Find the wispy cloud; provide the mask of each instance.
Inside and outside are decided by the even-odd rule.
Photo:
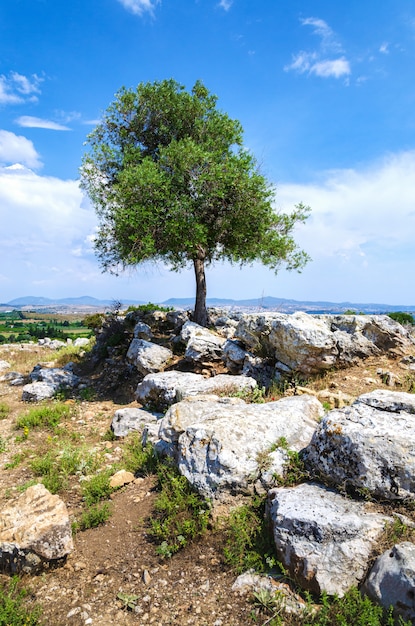
[[[233,0],[220,0],[219,4],[218,6],[222,8],[226,11],[228,11],[231,7],[233,3]]]
[[[380,46],[379,51],[383,54],[389,54],[389,43],[385,42]]]
[[[154,14],[154,11],[157,5],[161,3],[161,0],[118,0],[119,3],[123,5],[125,9],[126,9],[132,13],[140,16],[147,12],[152,15]]]
[[[313,34],[317,35],[321,40],[318,48],[311,51],[301,51],[293,55],[293,59],[291,63],[284,67],[285,71],[295,71],[298,73],[306,73],[324,78],[337,78],[350,75],[351,71],[350,63],[344,55],[342,47],[331,27],[324,20],[317,18],[311,17],[300,20],[303,26],[310,26],[313,30]],[[336,58],[338,54],[342,54]]]
[[[0,75],[0,104],[8,105],[19,104],[30,101],[35,103],[38,99],[37,94],[40,94],[40,89],[39,87],[43,79],[35,74],[29,77],[23,75],[16,72],[10,72],[9,76]]]
[[[4,130],[0,130],[0,163],[7,165],[18,162],[30,168],[38,168],[42,166],[39,154],[37,152],[32,142],[25,137],[17,135],[11,132]]]
[[[38,128],[59,131],[70,131],[71,129],[64,125],[54,122],[54,121],[31,116],[22,116],[16,119],[16,123],[22,127],[33,128]]]

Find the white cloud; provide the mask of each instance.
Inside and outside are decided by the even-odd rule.
[[[389,44],[386,42],[385,42],[380,46],[379,51],[384,54],[389,54]]]
[[[312,214],[307,223],[298,229],[297,241],[312,257],[313,261],[297,281],[304,291],[300,297],[304,300],[306,291],[308,299],[353,300],[359,302],[379,302],[401,304],[413,304],[408,279],[415,271],[415,251],[413,247],[413,234],[415,230],[415,189],[411,182],[415,177],[415,151],[391,155],[365,168],[333,171],[323,174],[319,182],[307,184],[283,184],[278,187],[278,202],[281,207],[288,208],[302,201],[312,207]]]
[[[317,62],[310,67],[310,73],[313,73],[318,76],[326,78],[327,77],[331,77],[338,78],[345,75],[349,75],[351,73],[350,66],[349,62],[344,58],[333,60],[329,60],[321,61]]]
[[[37,96],[40,92],[39,84],[44,80],[35,74],[30,77],[29,78],[16,72],[11,72],[8,76],[0,75],[0,104],[10,105],[15,104],[20,104],[28,101],[31,102],[37,101]]]
[[[31,141],[24,137],[5,130],[0,130],[0,163],[9,164],[17,162],[21,163],[30,168],[39,168],[42,164],[40,160],[40,157]]]
[[[118,0],[118,2],[124,6],[124,8],[136,15],[141,15],[147,12],[153,15],[155,9],[158,4],[160,4],[161,0]]]
[[[67,131],[72,130],[66,126],[47,119],[42,119],[37,117],[29,116],[21,116],[16,119],[16,123],[22,127],[46,129],[60,131]]]
[[[321,38],[320,46],[317,50],[309,51],[301,51],[293,56],[292,62],[284,67],[284,71],[295,71],[300,74],[304,73],[313,74],[322,78],[337,78],[350,75],[351,71],[350,64],[344,55],[339,58],[326,58],[342,52],[342,47],[336,39],[335,34],[328,24],[324,20],[317,18],[312,17],[301,20],[302,25],[313,27],[313,32]]]
[[[228,11],[231,7],[233,3],[233,0],[220,0],[219,4],[218,6],[222,8],[226,11]]]

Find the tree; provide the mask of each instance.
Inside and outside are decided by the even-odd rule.
[[[193,320],[202,325],[207,325],[205,267],[220,259],[243,265],[257,260],[276,270],[283,264],[289,269],[301,269],[308,259],[307,255],[297,247],[292,236],[293,227],[307,218],[309,209],[300,203],[291,214],[277,214],[273,208],[274,189],[259,172],[255,159],[242,145],[242,126],[216,108],[217,98],[198,80],[190,93],[173,79],[159,82],[142,83],[134,90],[122,88],[105,113],[101,122],[88,137],[89,151],[85,154],[81,174],[81,183],[93,203],[100,222],[95,244],[95,250],[103,270],[114,273],[145,261],[162,261],[176,271],[190,264],[194,267],[196,282],[196,300]]]

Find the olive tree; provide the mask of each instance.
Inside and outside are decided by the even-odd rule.
[[[95,250],[103,270],[117,273],[121,269],[147,261],[162,261],[175,271],[193,265],[196,281],[196,299],[193,320],[202,325],[207,325],[205,267],[217,260],[225,260],[243,265],[258,260],[276,271],[282,264],[288,269],[301,269],[309,257],[297,247],[292,235],[295,225],[308,217],[309,208],[299,204],[290,214],[278,213],[273,208],[274,189],[260,173],[255,159],[243,146],[241,124],[216,108],[217,100],[199,80],[189,92],[174,80],[165,80],[160,82],[142,83],[135,89],[122,88],[104,114],[102,120],[88,138],[89,149],[84,158],[81,173],[82,185],[90,197],[99,218],[99,227],[95,243]]]

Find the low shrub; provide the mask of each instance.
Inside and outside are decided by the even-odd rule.
[[[155,515],[150,521],[150,534],[158,544],[157,552],[162,558],[170,557],[190,541],[202,535],[207,528],[210,515],[210,503],[198,495],[184,476],[180,475],[177,469],[170,462],[158,465],[158,487],[160,491],[155,503]]]
[[[25,414],[17,418],[16,423],[16,428],[19,429],[44,428],[52,429],[59,425],[61,420],[70,417],[71,413],[71,408],[69,405],[59,402],[54,403],[32,408]]]
[[[0,584],[0,626],[36,626],[41,624],[40,620],[41,610],[40,606],[34,604],[30,597],[30,593],[24,588],[20,586],[19,580],[16,576]]]

